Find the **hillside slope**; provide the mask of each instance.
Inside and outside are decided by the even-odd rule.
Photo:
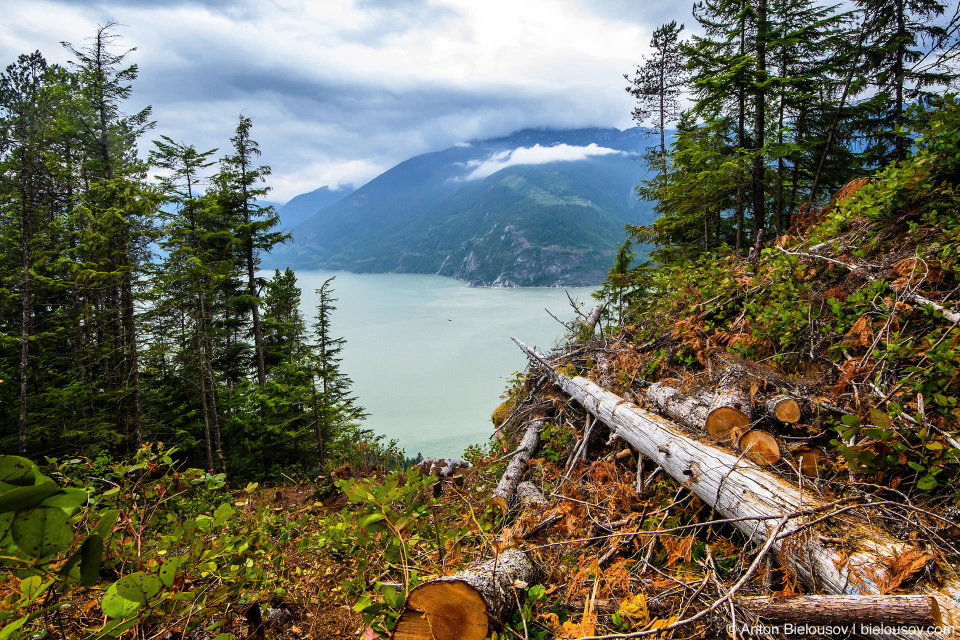
[[[635,130],[586,129],[570,131],[526,130],[504,138],[472,142],[407,160],[293,229],[294,240],[264,259],[265,266],[342,269],[357,272],[435,273],[462,279],[476,285],[509,286],[551,286],[596,284],[605,276],[625,223],[640,224],[651,221],[649,205],[638,202],[633,189],[643,176],[642,165],[634,158],[647,144],[646,137]]]

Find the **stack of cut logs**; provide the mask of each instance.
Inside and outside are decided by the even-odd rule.
[[[960,624],[960,584],[950,571],[942,586],[918,587],[912,595],[889,595],[884,587],[895,558],[918,551],[912,543],[898,541],[861,519],[850,518],[849,509],[869,509],[871,505],[846,499],[828,503],[766,469],[782,457],[776,438],[768,432],[751,428],[755,421],[745,371],[732,365],[724,370],[716,387],[702,392],[684,392],[678,380],[664,380],[650,387],[646,398],[664,417],[647,411],[581,377],[572,378],[558,372],[541,354],[514,338],[534,366],[546,372],[554,383],[641,455],[654,462],[762,549],[755,565],[767,551],[812,590],[823,595],[793,597],[785,600],[757,596],[728,598],[758,618],[782,622],[859,625],[866,635],[881,638],[948,638]],[[423,583],[410,592],[393,636],[394,640],[478,640],[488,636],[490,622],[501,622],[509,609],[520,601],[518,590],[536,578],[536,564],[520,549],[507,549],[481,564],[454,575]],[[537,452],[542,421],[529,422],[520,445],[493,494],[493,505],[504,511],[520,496],[521,506],[544,501],[534,490],[517,491],[528,460]],[[769,398],[762,405],[779,423],[796,424],[801,418],[801,405],[796,398],[782,395]],[[795,452],[805,473],[817,469],[817,453]],[[840,547],[833,536],[823,535],[827,526],[838,526],[848,538]],[[917,627],[904,634],[889,629],[905,625]]]
[[[649,386],[646,397],[659,413],[695,431],[704,430],[715,444],[733,447],[739,453],[756,464],[769,465],[781,460],[781,450],[776,438],[768,431],[751,427],[757,423],[749,390],[750,374],[743,367],[732,365],[723,370],[718,385],[700,391],[688,392],[681,391],[681,381],[671,377]],[[775,422],[786,425],[798,424],[802,416],[801,400],[795,397],[778,393],[760,404]],[[819,461],[824,455],[819,449],[803,446],[793,451],[805,473],[816,476]]]

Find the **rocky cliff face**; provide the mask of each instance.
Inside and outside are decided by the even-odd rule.
[[[536,247],[525,237],[523,231],[512,225],[507,225],[501,234],[491,242],[489,237],[471,239],[471,248],[465,256],[451,267],[440,271],[441,275],[448,275],[476,286],[507,287],[566,286],[589,286],[597,283],[605,277],[606,272],[601,263],[592,269],[584,268],[585,261],[599,257],[587,251],[559,245]],[[608,264],[612,258],[612,252],[600,252]]]

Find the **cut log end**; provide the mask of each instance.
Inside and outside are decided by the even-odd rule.
[[[496,496],[491,499],[491,506],[497,510],[500,516],[504,516],[508,512],[509,506],[505,498],[501,496]]]
[[[741,436],[738,441],[738,450],[742,452],[746,452],[746,457],[755,463],[761,465],[770,465],[778,462],[781,458],[780,448],[773,436],[763,430],[749,430]]]
[[[796,424],[801,419],[801,409],[799,403],[793,398],[786,396],[777,396],[767,401],[766,405],[767,411],[782,423],[791,424]]]
[[[750,417],[735,407],[721,406],[710,412],[707,417],[704,426],[710,436],[720,442],[736,442],[741,435],[746,429],[750,423]]]
[[[815,447],[802,447],[794,450],[794,454],[797,458],[800,470],[804,475],[811,476],[819,476],[820,470],[826,455],[823,451]]]
[[[482,640],[487,637],[489,625],[485,600],[473,586],[458,580],[445,580],[422,584],[410,592],[405,610],[399,619],[393,635],[394,639],[421,640]]]

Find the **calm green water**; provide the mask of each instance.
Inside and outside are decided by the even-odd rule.
[[[485,442],[493,432],[490,417],[513,374],[525,368],[525,357],[510,339],[511,334],[543,350],[551,347],[564,328],[544,311],[545,307],[565,321],[574,315],[563,289],[492,289],[467,287],[461,282],[440,276],[401,274],[353,274],[341,272],[298,271],[304,316],[312,321],[317,300],[315,292],[329,276],[337,276],[332,283],[337,309],[333,316],[333,331],[347,339],[341,368],[354,382],[354,392],[370,414],[364,426],[399,442],[409,455],[440,456],[458,455],[470,444]],[[568,289],[572,298],[592,307],[591,289]]]

